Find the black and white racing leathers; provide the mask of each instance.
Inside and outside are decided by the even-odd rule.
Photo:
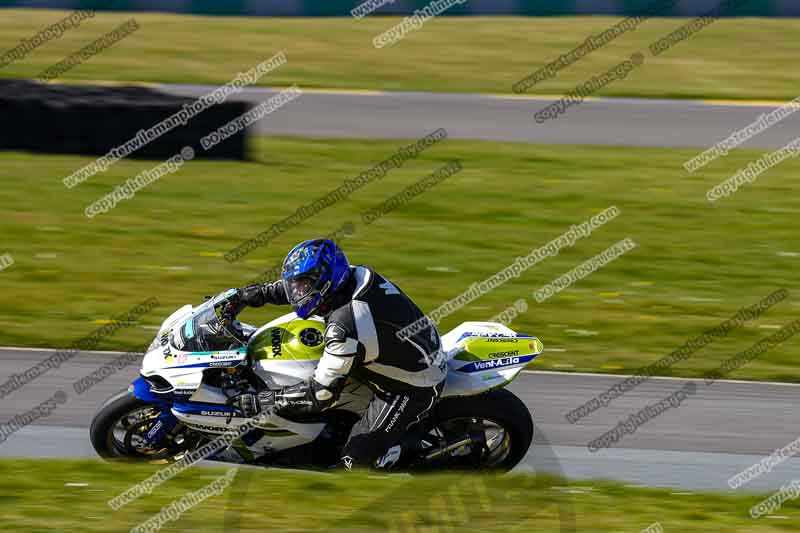
[[[344,465],[374,466],[389,448],[398,443],[403,433],[433,407],[441,391],[445,373],[439,334],[432,324],[416,334],[402,340],[396,333],[425,316],[422,311],[395,285],[366,266],[351,267],[350,278],[334,302],[333,310],[326,316],[325,349],[311,381],[286,388],[277,398],[278,412],[287,416],[308,414],[334,406],[347,378],[351,377],[369,386],[376,394],[366,413],[353,429],[343,453]],[[288,303],[281,281],[260,286],[260,293],[248,298],[250,305],[258,306],[267,303],[284,304]]]

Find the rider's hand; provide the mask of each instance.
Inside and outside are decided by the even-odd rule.
[[[235,289],[235,293],[228,296],[223,300],[219,302],[215,306],[219,317],[228,325],[229,325],[244,308],[247,304],[242,299],[242,289]]]
[[[252,417],[266,410],[274,408],[275,404],[275,395],[274,391],[263,391],[258,393],[245,393],[234,398],[232,403],[241,410],[244,416],[248,418]]]
[[[262,289],[262,285],[258,284],[251,284],[239,290],[239,293],[242,303],[248,306],[257,307],[264,305],[264,295]]]

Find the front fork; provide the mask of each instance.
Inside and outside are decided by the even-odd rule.
[[[171,407],[173,398],[173,394],[156,394],[152,392],[150,385],[144,378],[139,377],[130,384],[129,390],[135,397],[146,402],[159,410],[159,415],[143,435],[147,447],[152,448],[158,447],[166,436],[175,428],[179,421],[171,412]]]

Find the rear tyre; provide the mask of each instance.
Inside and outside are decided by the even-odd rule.
[[[534,428],[530,412],[527,407],[517,396],[505,389],[499,389],[475,396],[443,399],[437,406],[433,433],[449,442],[457,441],[461,436],[483,432],[486,443],[476,462],[478,452],[469,445],[453,450],[439,460],[441,467],[501,471],[509,471],[524,458],[533,440]]]

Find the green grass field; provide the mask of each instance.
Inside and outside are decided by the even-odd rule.
[[[375,183],[371,183],[231,265],[221,255],[395,152],[405,141],[356,141],[261,138],[254,143],[253,162],[191,162],[91,221],[83,215],[84,207],[155,162],[125,160],[69,191],[60,180],[90,160],[86,157],[0,153],[0,182],[15,186],[0,188],[2,252],[9,252],[17,263],[0,273],[4,305],[0,310],[0,345],[65,346],[148,297],[157,296],[162,304],[139,325],[103,342],[102,348],[140,347],[154,335],[153,328],[181,304],[201,302],[204,295],[244,284],[278,262],[290,247],[301,240],[328,234],[350,221],[356,230],[342,242],[352,262],[371,265],[397,283],[428,312],[536,248],[613,204],[622,214],[587,237],[446,318],[439,327],[444,332],[465,320],[485,320],[525,297],[530,309],[512,323],[516,330],[538,335],[546,349],[533,368],[601,372],[629,372],[664,355],[779,288],[787,288],[790,296],[757,319],[666,371],[672,375],[697,376],[800,316],[797,272],[800,259],[796,201],[798,161],[787,160],[728,198],[709,205],[704,193],[758,156],[756,151],[737,151],[688,177],[680,166],[696,150],[553,146],[445,140]],[[639,246],[540,305],[532,297],[532,292],[627,236]],[[464,170],[372,224],[366,226],[359,216],[452,159],[460,160]],[[797,363],[800,339],[790,339],[728,377],[800,381]],[[243,320],[262,323],[286,309],[264,308],[243,313]]]
[[[218,531],[224,530],[294,532],[298,531],[399,532],[421,531],[546,532],[570,531],[568,516],[574,516],[575,532],[638,531],[658,521],[665,531],[717,532],[721,530],[760,533],[795,530],[795,522],[800,516],[800,503],[787,501],[777,513],[788,520],[750,519],[748,509],[762,500],[764,495],[747,494],[727,495],[707,493],[686,495],[662,489],[632,487],[603,481],[584,481],[567,487],[565,481],[549,476],[508,476],[504,477],[445,475],[415,478],[369,476],[365,474],[332,475],[259,470],[240,470],[225,491],[190,509],[164,527],[162,531]],[[157,466],[112,465],[91,461],[60,460],[56,461],[1,460],[0,469],[0,513],[3,517],[0,531],[126,531],[149,518],[190,491],[197,491],[225,473],[226,469],[194,467],[154,489],[152,493],[114,511],[105,502],[157,471]]]
[[[511,93],[511,85],[585,41],[589,35],[598,35],[621,19],[609,17],[506,18],[502,17],[436,18],[392,46],[375,50],[371,39],[403,20],[398,17],[368,17],[358,21],[348,18],[252,18],[184,16],[136,13],[140,30],[65,74],[63,80],[100,80],[222,84],[281,50],[287,53],[288,64],[262,79],[261,84],[279,86],[297,84],[305,88],[326,88]],[[646,64],[625,80],[612,84],[596,94],[610,96],[787,100],[797,97],[795,38],[800,27],[800,19],[735,19],[717,21],[658,57],[647,56]],[[610,68],[678,28],[688,19],[651,19],[532,89],[530,94],[560,94]],[[132,15],[123,13],[102,13],[36,50],[22,60],[0,69],[0,77],[31,78],[119,25]],[[8,50],[64,16],[68,12],[36,10],[4,10],[0,25],[0,50]]]

